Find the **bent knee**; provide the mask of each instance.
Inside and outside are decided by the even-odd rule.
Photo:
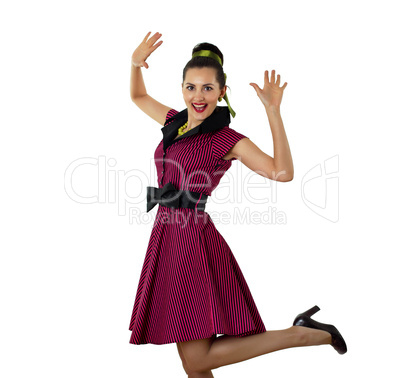
[[[204,371],[208,369],[205,365],[205,361],[197,356],[190,356],[185,358],[185,370],[187,374],[195,373],[199,373]]]
[[[208,354],[210,346],[210,340],[205,339],[203,340],[195,340],[190,342],[186,342],[181,345],[181,350],[183,354],[183,360],[185,361],[186,369],[190,372],[194,373],[198,372],[202,372],[210,370],[210,368],[208,365]]]
[[[190,375],[192,372],[189,368],[185,360],[182,360],[182,365],[184,370],[187,375]]]

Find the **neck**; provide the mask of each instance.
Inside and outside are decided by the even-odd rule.
[[[196,127],[202,123],[202,121],[193,119],[189,117],[188,119],[188,123],[187,130],[189,130]]]

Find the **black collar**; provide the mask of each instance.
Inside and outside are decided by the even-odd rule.
[[[165,126],[161,129],[163,134],[163,148],[166,149],[175,142],[185,137],[191,136],[200,133],[202,134],[212,132],[220,129],[230,124],[230,113],[228,107],[219,107],[217,106],[212,114],[201,123],[201,124],[175,139],[178,134],[178,130],[188,120],[188,112],[187,108],[170,118],[165,122]]]

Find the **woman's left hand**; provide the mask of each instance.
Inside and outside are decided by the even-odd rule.
[[[280,87],[280,75],[277,75],[277,80],[275,80],[275,70],[271,70],[271,80],[269,80],[268,72],[266,69],[264,79],[264,87],[262,90],[256,83],[250,83],[250,85],[254,87],[258,96],[264,105],[264,106],[269,107],[273,106],[275,107],[279,107],[282,100],[283,92],[287,85],[286,81],[282,87]]]

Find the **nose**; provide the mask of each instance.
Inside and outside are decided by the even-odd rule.
[[[194,101],[199,101],[204,99],[204,95],[202,89],[197,89],[196,91],[195,89],[194,97]]]

